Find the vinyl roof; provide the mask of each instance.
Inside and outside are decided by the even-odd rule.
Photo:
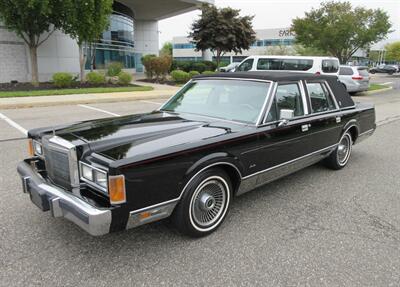
[[[244,72],[222,73],[218,73],[210,75],[200,75],[193,78],[196,79],[228,78],[247,79],[253,79],[262,80],[279,81],[306,80],[330,79],[329,80],[337,79],[337,75],[317,75],[309,73],[303,73],[284,71],[276,71],[272,72],[268,71],[252,71],[250,72]]]

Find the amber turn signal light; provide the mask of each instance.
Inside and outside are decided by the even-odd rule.
[[[34,156],[34,152],[33,141],[32,139],[28,139],[28,150],[29,156],[33,157]]]
[[[110,203],[113,204],[119,204],[124,203],[126,202],[126,198],[125,181],[124,175],[118,175],[114,176],[109,176],[109,183],[108,188],[109,186],[109,191]]]

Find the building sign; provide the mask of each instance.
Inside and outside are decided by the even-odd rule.
[[[279,33],[279,37],[295,37],[295,33],[290,29],[283,29],[279,30],[278,35]]]

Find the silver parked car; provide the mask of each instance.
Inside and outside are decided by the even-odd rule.
[[[354,93],[368,91],[370,78],[367,67],[359,66],[340,66],[339,75],[339,80],[346,88],[349,93]]]

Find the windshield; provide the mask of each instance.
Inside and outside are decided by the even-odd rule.
[[[258,118],[264,105],[270,84],[266,82],[262,82],[238,80],[198,80],[189,83],[169,101],[160,110],[165,111],[181,113],[190,113],[246,123],[256,124]]]

